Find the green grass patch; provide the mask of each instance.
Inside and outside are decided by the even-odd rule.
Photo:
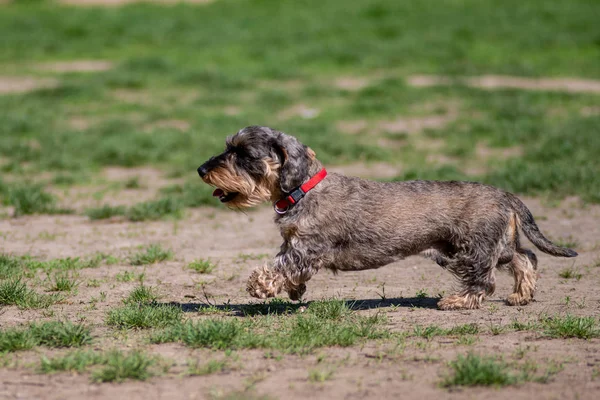
[[[434,325],[426,326],[416,325],[413,330],[414,336],[430,339],[436,336],[455,336],[474,335],[479,333],[479,328],[477,324],[466,324],[464,325],[460,325],[450,328],[442,328],[438,326]]]
[[[442,381],[442,387],[467,386],[493,386],[500,387],[510,385],[517,383],[518,379],[510,370],[506,364],[491,357],[485,356],[481,356],[471,353],[466,356],[460,355],[453,361],[449,365],[452,373]]]
[[[570,268],[566,268],[559,272],[559,276],[562,278],[567,279],[573,279],[580,280],[582,277],[584,275],[573,268],[571,266]]]
[[[59,272],[52,277],[47,288],[48,291],[55,292],[69,292],[74,291],[78,287],[80,282],[74,277],[70,274],[63,272]]]
[[[217,349],[231,349],[254,348],[272,349],[287,353],[301,354],[310,352],[317,348],[329,346],[348,347],[364,340],[388,337],[390,333],[383,327],[385,321],[383,317],[377,314],[372,316],[363,316],[351,311],[344,301],[333,300],[311,303],[304,313],[259,316],[251,318],[210,318],[182,323],[154,333],[151,338],[154,343],[181,342],[191,347],[203,347]]]
[[[20,259],[16,257],[10,255],[4,254],[0,254],[0,280],[20,276],[23,272],[23,268]]]
[[[29,184],[23,183],[5,186],[0,184],[0,201],[5,205],[14,206],[13,216],[18,217],[23,215],[40,214],[70,214],[73,210],[61,209],[56,207],[56,198],[52,195],[44,191],[43,185]]]
[[[167,217],[179,218],[182,216],[183,208],[183,204],[175,198],[163,198],[158,200],[139,203],[129,208],[125,213],[126,218],[130,221],[134,222],[138,222],[161,219]]]
[[[117,216],[122,216],[126,214],[127,209],[123,206],[116,206],[104,205],[97,208],[90,208],[85,211],[85,214],[92,220],[98,220],[111,218]]]
[[[113,382],[122,382],[126,380],[138,380],[143,381],[159,373],[154,367],[158,364],[158,358],[150,356],[140,351],[135,350],[128,353],[125,353],[119,350],[113,350],[105,352],[99,352],[78,350],[64,355],[50,358],[43,355],[40,360],[39,372],[49,374],[59,372],[68,371],[81,373],[92,369],[91,380],[96,383]]]
[[[145,286],[142,284],[133,289],[129,295],[124,301],[125,304],[151,304],[156,303],[159,297],[157,294],[155,289],[151,287]]]
[[[135,266],[144,265],[154,264],[160,262],[172,259],[173,255],[172,251],[163,249],[161,245],[157,244],[152,244],[144,251],[138,252],[130,256],[130,264]]]
[[[51,358],[41,355],[39,371],[47,374],[66,371],[83,373],[88,367],[103,363],[103,359],[102,355],[93,351],[85,350],[76,350],[78,351],[71,352],[63,356],[59,356]]]
[[[34,2],[6,5],[0,17],[0,73],[9,76],[17,72],[37,75],[36,63],[100,58],[115,62],[112,70],[86,74],[60,74],[60,87],[0,96],[0,170],[16,183],[38,179],[40,171],[53,175],[48,180],[66,187],[82,183],[76,176],[91,176],[105,166],[134,167],[152,165],[172,176],[187,177],[183,183],[165,188],[159,199],[124,208],[103,207],[86,211],[93,220],[120,214],[133,222],[181,216],[185,206],[220,205],[194,173],[199,164],[223,149],[224,137],[253,121],[277,121],[277,128],[294,135],[313,149],[325,164],[378,161],[402,161],[401,179],[477,179],[517,193],[558,197],[575,195],[589,202],[600,202],[599,153],[600,118],[595,111],[599,94],[508,89],[491,91],[469,88],[459,84],[413,88],[406,79],[412,74],[475,75],[512,75],[532,77],[600,77],[596,61],[600,55],[596,4],[587,0],[521,1],[470,0],[446,3],[441,8],[436,0],[414,2],[383,0],[373,3],[332,0],[324,4],[308,1],[253,2],[248,4],[225,0],[203,7],[185,4],[175,7],[153,4],[134,4],[116,9],[71,7]],[[15,214],[60,212],[52,195],[41,184],[0,184],[1,202],[15,206]],[[445,114],[452,114],[447,125],[412,133],[383,131],[382,122]],[[263,22],[274,14],[287,29],[265,31]],[[340,122],[365,121],[358,135],[347,134]],[[339,78],[358,80],[355,88],[336,85]],[[515,154],[495,157],[506,148],[519,148]],[[136,189],[140,183],[134,178],[123,186]],[[310,109],[308,113],[295,111],[300,104]],[[427,140],[439,141],[438,146],[427,146]]]
[[[144,381],[155,375],[151,369],[156,362],[155,358],[151,357],[140,351],[133,351],[127,354],[117,351],[107,353],[103,368],[92,373],[92,380],[99,383],[108,382],[122,382],[126,380],[135,380]]]
[[[208,274],[212,272],[216,267],[217,266],[208,260],[200,259],[198,260],[193,261],[187,265],[187,268],[201,274]]]
[[[197,359],[188,363],[187,375],[192,376],[200,376],[209,375],[222,372],[226,369],[227,365],[227,360],[210,360],[204,364],[200,364]]]
[[[114,308],[109,311],[106,318],[107,325],[122,329],[137,329],[162,328],[173,325],[178,326],[184,313],[180,307],[164,304],[129,303],[123,306]]]
[[[74,324],[69,322],[50,321],[52,322],[34,323],[25,328],[10,328],[0,332],[0,351],[8,351],[10,352],[30,349],[36,346],[44,346],[56,348],[71,347],[79,347],[91,343],[92,339],[89,328],[80,324]]]
[[[39,294],[26,286],[28,285],[19,278],[12,278],[0,282],[0,305],[4,306],[11,305],[15,305],[22,309],[33,309],[46,308],[60,300],[60,296],[52,295]]]
[[[564,317],[556,316],[548,318],[543,320],[544,333],[549,336],[555,338],[574,338],[587,339],[600,337],[600,326],[597,318],[591,317],[582,317],[570,315],[565,315]]]

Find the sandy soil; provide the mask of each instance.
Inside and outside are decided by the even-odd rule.
[[[412,339],[400,347],[394,342],[371,342],[358,347],[321,349],[311,356],[285,356],[279,360],[265,357],[265,351],[240,351],[238,360],[225,372],[201,377],[183,377],[187,360],[193,358],[202,362],[223,357],[221,353],[205,350],[191,350],[179,345],[149,345],[136,339],[136,334],[115,334],[102,323],[107,310],[119,304],[136,284],[119,282],[114,277],[122,271],[145,272],[147,284],[158,287],[163,301],[182,303],[191,314],[208,303],[242,305],[256,302],[244,292],[245,280],[252,269],[264,261],[244,259],[243,254],[269,258],[276,253],[281,240],[272,222],[273,212],[268,206],[244,214],[222,209],[192,209],[183,220],[131,223],[121,221],[93,222],[82,216],[36,216],[0,220],[0,249],[13,254],[29,254],[43,259],[92,255],[101,252],[125,258],[139,246],[157,243],[174,250],[174,260],[147,267],[129,267],[126,261],[116,265],[80,270],[80,288],[67,302],[53,306],[54,316],[47,317],[47,312],[4,307],[0,322],[3,327],[39,320],[61,318],[84,321],[93,327],[96,348],[141,346],[174,362],[170,373],[144,383],[90,384],[88,375],[59,374],[50,376],[37,374],[34,369],[40,355],[56,352],[47,349],[18,353],[0,372],[0,398],[95,399],[124,398],[136,399],[207,398],[239,392],[241,398],[262,395],[283,399],[321,398],[325,399],[442,397],[452,399],[485,398],[568,398],[593,399],[600,390],[600,379],[596,379],[600,370],[600,340],[552,340],[532,332],[505,332],[494,337],[488,327],[510,324],[515,318],[521,321],[536,319],[542,314],[600,315],[600,267],[593,266],[600,258],[600,206],[581,207],[576,200],[565,201],[558,207],[549,207],[534,199],[526,199],[544,232],[550,237],[574,240],[581,255],[575,261],[549,257],[539,252],[541,277],[535,303],[522,307],[507,307],[502,301],[510,292],[512,282],[508,276],[500,274],[496,292],[479,311],[442,312],[435,308],[438,294],[451,292],[454,288],[449,274],[427,260],[414,257],[380,269],[335,275],[323,270],[309,283],[306,301],[335,297],[355,301],[360,313],[384,313],[388,317],[390,330],[412,332],[415,325],[437,325],[448,327],[468,323],[477,323],[482,331],[473,345],[463,345],[448,337],[430,340]],[[518,354],[539,365],[541,370],[555,362],[565,367],[548,384],[530,383],[502,389],[475,388],[448,391],[439,387],[439,382],[448,371],[447,362],[470,351],[510,358]],[[197,258],[209,258],[219,265],[211,275],[201,275],[184,269],[186,263]],[[309,370],[334,370],[332,377],[321,384],[308,380]],[[559,271],[572,266],[584,275],[581,280],[559,278]],[[128,178],[115,168],[106,172],[107,179]],[[107,292],[107,300],[90,309],[90,300]],[[157,179],[152,170],[143,170],[129,175]],[[85,283],[92,279],[100,281],[100,287],[87,287]],[[416,298],[418,290],[427,291],[427,298]]]

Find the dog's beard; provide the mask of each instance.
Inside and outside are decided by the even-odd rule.
[[[244,174],[238,174],[234,172],[229,168],[219,168],[212,171],[204,178],[205,182],[217,188],[214,192],[212,196],[219,197],[220,201],[228,207],[232,209],[241,209],[254,207],[264,202],[277,200],[279,193],[277,186],[278,177],[277,169],[265,162],[266,164],[266,174],[257,181]]]

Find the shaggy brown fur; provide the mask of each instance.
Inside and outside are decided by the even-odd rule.
[[[441,299],[437,305],[444,310],[478,308],[485,297],[495,292],[495,267],[507,269],[515,279],[514,291],[507,299],[509,305],[524,305],[531,301],[535,292],[537,259],[534,253],[520,246],[519,227],[539,250],[555,256],[572,257],[578,255],[573,250],[557,247],[541,234],[529,210],[516,196],[493,187],[473,182],[414,181],[382,183],[331,173],[301,200],[283,215],[274,215],[284,241],[271,269],[266,266],[254,271],[249,279],[247,289],[252,296],[260,298],[274,297],[284,289],[292,299],[299,299],[306,290],[305,283],[322,268],[338,271],[378,268],[411,255],[422,254],[432,259],[455,276],[463,286],[460,292]],[[243,129],[227,140],[227,149],[198,168],[198,172],[205,182],[216,187],[215,192],[228,207],[239,209],[254,206],[264,201],[276,202],[315,175],[322,167],[314,152],[293,137],[266,127],[251,126]]]

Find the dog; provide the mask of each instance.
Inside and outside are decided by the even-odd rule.
[[[267,127],[249,126],[227,138],[225,152],[211,158],[197,169],[205,183],[215,187],[213,195],[230,208],[239,210],[268,202],[274,203],[276,223],[284,240],[271,268],[264,266],[253,271],[248,280],[247,289],[250,295],[259,298],[274,297],[284,289],[292,300],[299,300],[306,290],[306,282],[322,268],[336,271],[354,271],[378,268],[413,255],[424,255],[454,275],[460,284],[460,292],[439,299],[438,306],[441,310],[478,309],[485,297],[495,292],[495,269],[507,269],[514,276],[514,289],[505,302],[510,305],[525,305],[532,301],[536,287],[537,256],[531,251],[520,246],[519,228],[540,251],[559,257],[576,257],[577,252],[556,246],[541,233],[527,207],[514,195],[494,187],[474,182],[420,180],[397,182],[378,182],[326,172],[314,151],[292,136]]]

